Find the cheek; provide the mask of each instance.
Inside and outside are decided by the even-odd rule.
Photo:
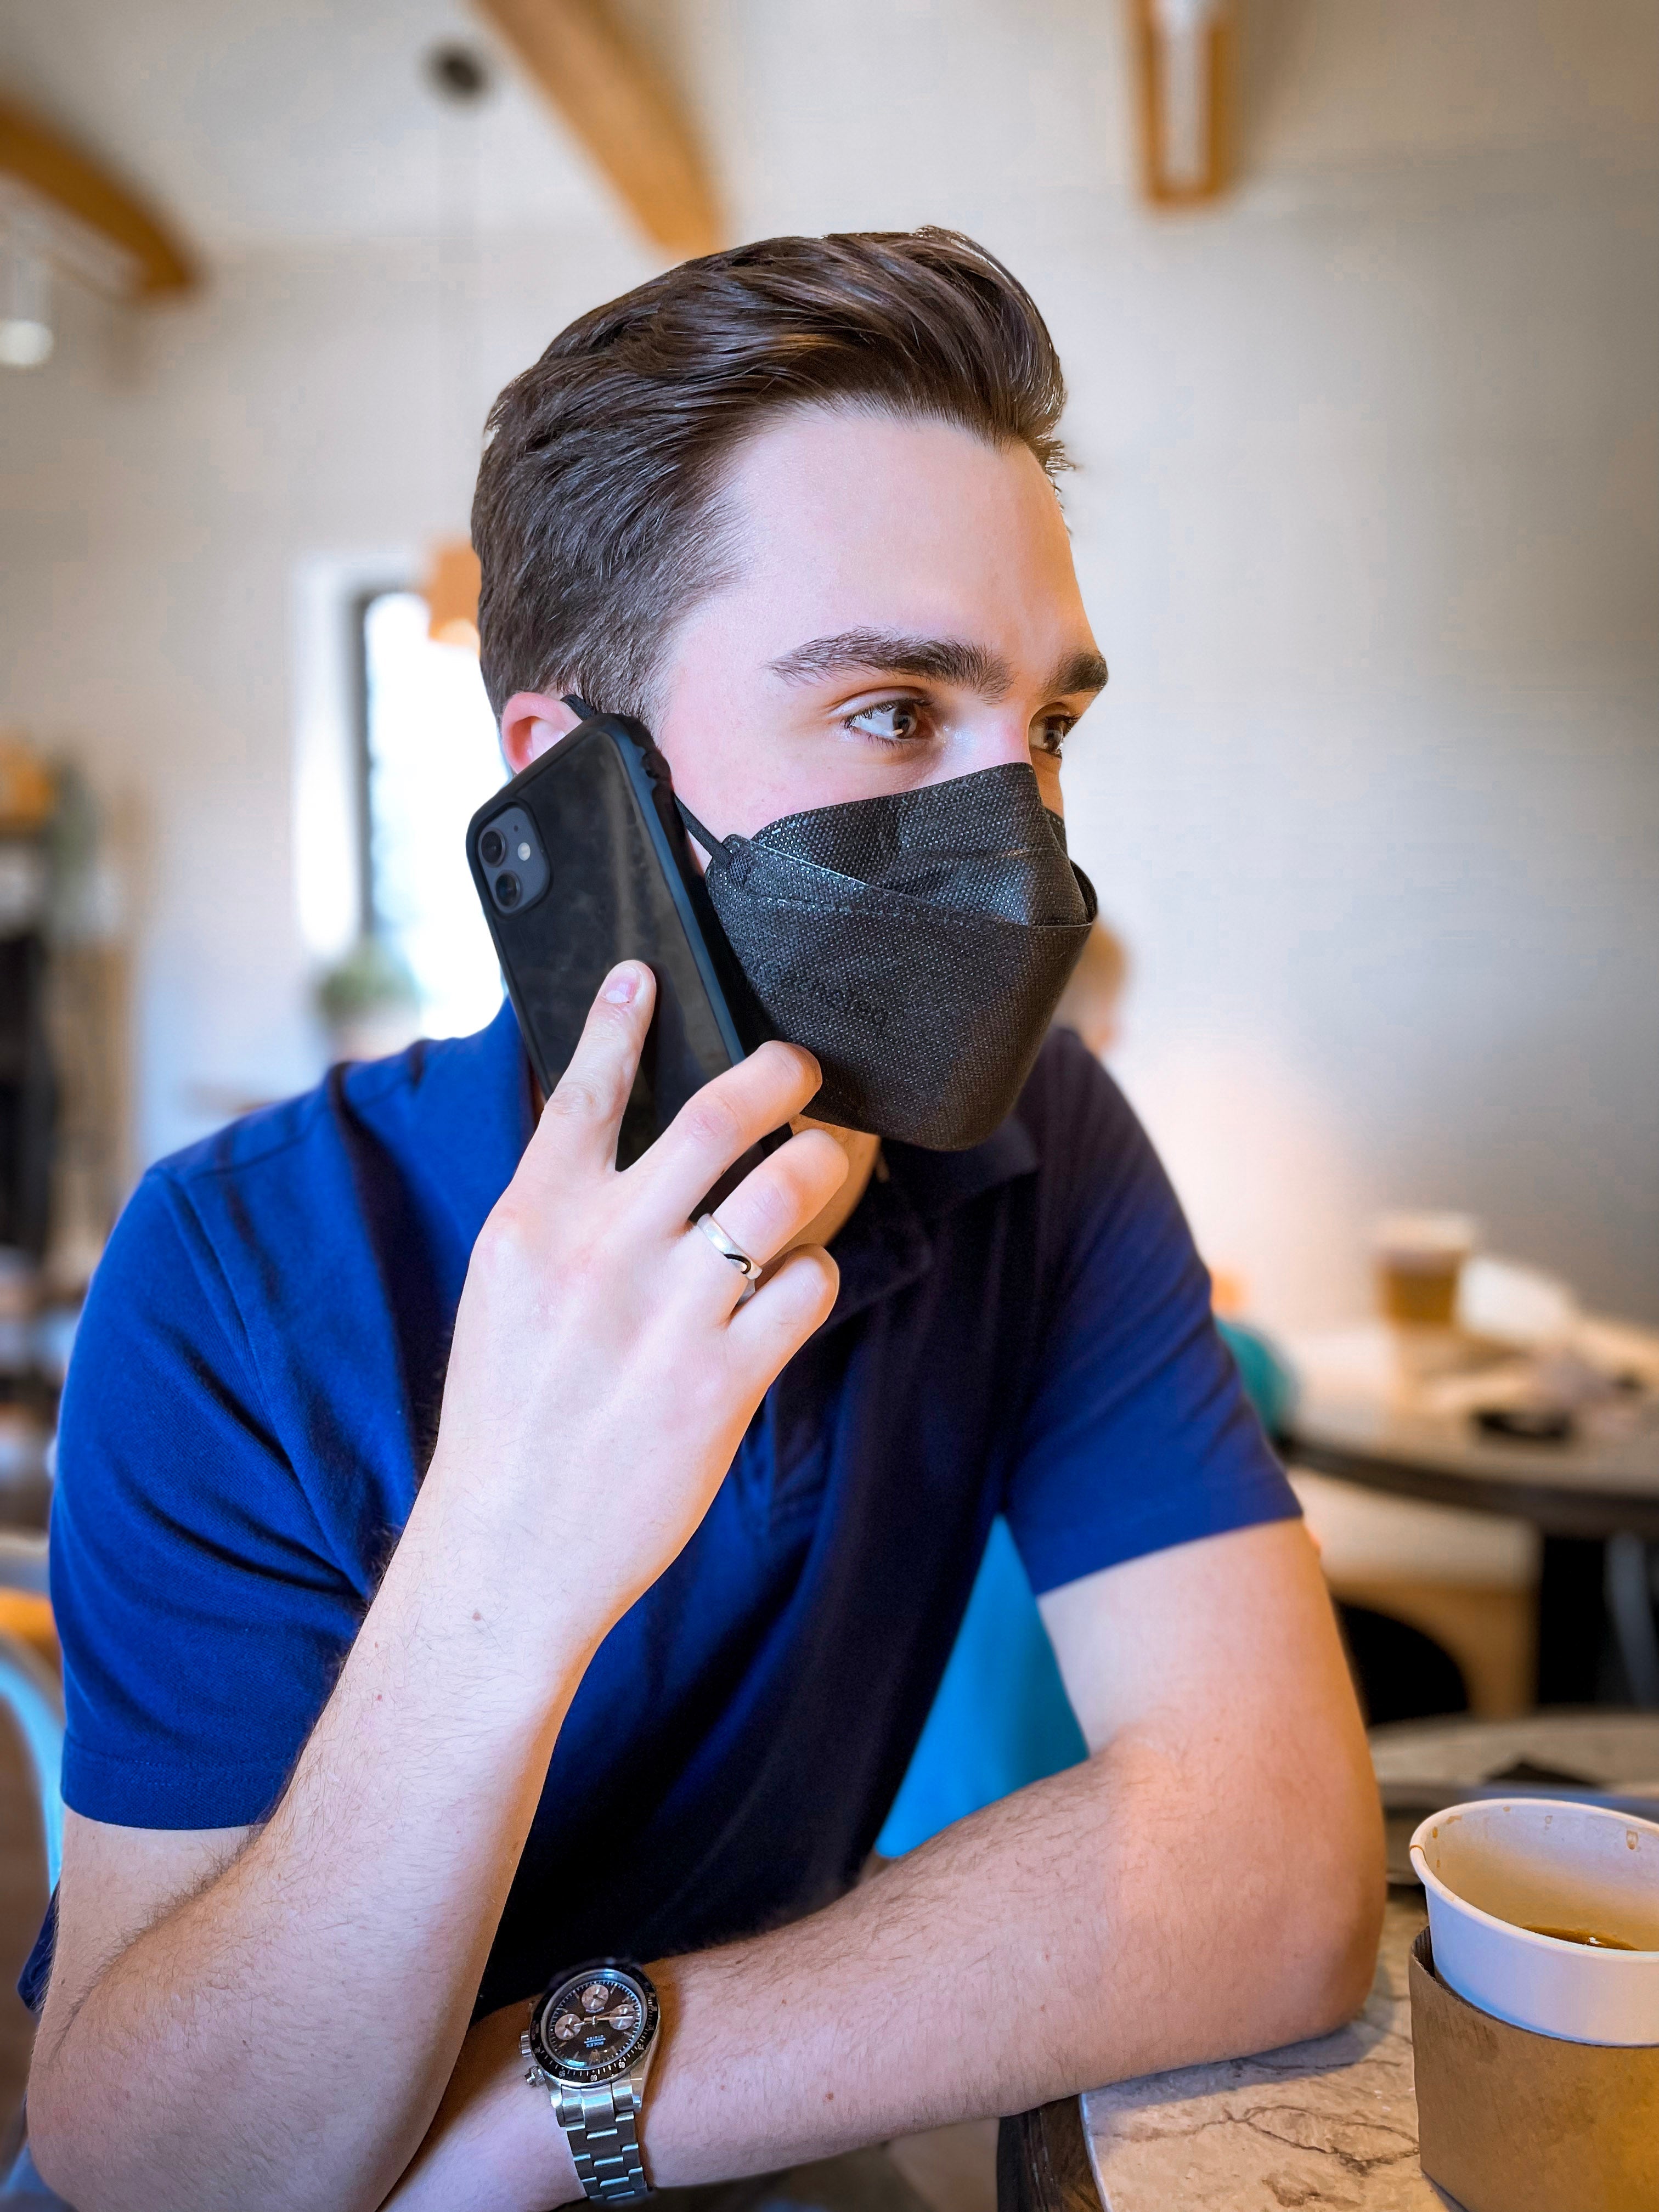
[[[759,717],[724,720],[700,715],[694,722],[666,722],[663,731],[653,733],[670,766],[676,793],[715,836],[750,836],[781,817],[818,802],[810,793],[803,795],[800,779],[779,771],[777,737]]]
[[[1055,756],[1040,751],[1033,752],[1031,758],[1043,804],[1050,811],[1063,817],[1065,811],[1061,787],[1060,761]]]

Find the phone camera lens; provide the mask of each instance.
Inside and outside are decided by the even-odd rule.
[[[485,830],[480,837],[478,848],[481,858],[487,866],[495,866],[503,860],[506,851],[505,841],[499,831],[492,828]]]
[[[496,878],[495,884],[495,892],[498,904],[504,908],[511,908],[517,904],[521,895],[521,886],[518,875],[507,871]]]

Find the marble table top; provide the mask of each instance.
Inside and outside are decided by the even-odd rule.
[[[1395,1894],[1389,1902],[1373,1990],[1360,2017],[1333,2035],[1252,2057],[1171,2071],[1090,2093],[1081,2102],[1104,2212],[1443,2212],[1452,2202],[1423,2177],[1419,2161],[1407,1976],[1409,1948],[1426,1920],[1420,1898]]]

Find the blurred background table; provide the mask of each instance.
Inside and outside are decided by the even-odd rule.
[[[1626,1533],[1659,1541],[1659,1423],[1634,1426],[1620,1436],[1578,1435],[1562,1442],[1520,1441],[1485,1434],[1467,1414],[1415,1403],[1390,1389],[1390,1348],[1387,1329],[1380,1325],[1293,1337],[1287,1346],[1302,1388],[1283,1439],[1297,1463],[1335,1477],[1401,1495],[1524,1519],[1545,1533],[1601,1538]]]
[[[1655,1419],[1654,1382],[1659,1375],[1659,1339],[1652,1333],[1602,1321],[1581,1324],[1584,1346],[1605,1368],[1626,1370],[1635,1386],[1626,1407],[1602,1407],[1576,1423],[1573,1434],[1560,1441],[1527,1441],[1489,1434],[1479,1428],[1469,1408],[1484,1384],[1480,1372],[1409,1389],[1401,1383],[1391,1334],[1382,1324],[1295,1336],[1286,1344],[1301,1389],[1284,1423],[1280,1443],[1293,1467],[1376,1492],[1524,1522],[1545,1537],[1596,1546],[1595,1595],[1603,1602],[1629,1695],[1638,1706],[1659,1707],[1659,1641],[1654,1624],[1651,1546],[1659,1541],[1659,1419]],[[1507,1382],[1501,1362],[1489,1370],[1493,1397],[1502,1403]]]

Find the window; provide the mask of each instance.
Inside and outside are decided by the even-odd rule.
[[[497,732],[474,652],[428,638],[427,603],[411,591],[389,588],[366,595],[361,604],[364,927],[380,936],[407,963],[422,999],[422,1030],[433,1037],[471,1033],[488,1023],[500,1006],[501,993],[497,963],[465,857],[465,830],[471,815],[507,780]]]

